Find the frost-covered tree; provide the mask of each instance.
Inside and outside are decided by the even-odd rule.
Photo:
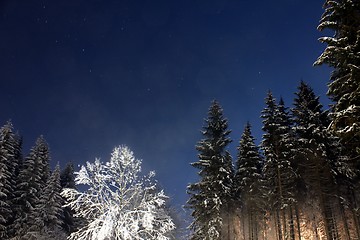
[[[60,178],[60,184],[62,188],[76,188],[75,180],[74,169],[73,163],[70,162],[66,164],[65,168],[61,171]]]
[[[238,149],[238,155],[236,165],[236,169],[234,181],[235,196],[240,203],[241,213],[242,211],[241,219],[244,223],[246,221],[248,235],[242,234],[249,239],[258,239],[258,235],[260,228],[259,222],[263,220],[260,209],[262,208],[262,198],[263,194],[262,192],[261,169],[262,159],[257,146],[256,146],[254,137],[252,136],[250,123],[247,124],[241,137]],[[241,230],[245,232],[245,229]]]
[[[265,101],[266,102],[266,106],[262,112],[263,124],[263,128],[264,133],[261,145],[264,155],[263,173],[266,185],[269,193],[268,196],[269,204],[271,213],[275,216],[275,223],[279,238],[280,240],[284,236],[288,236],[292,239],[294,239],[293,213],[293,206],[295,202],[297,175],[293,163],[293,139],[291,131],[291,121],[282,99],[277,104],[271,92],[269,92]]]
[[[61,172],[60,177],[60,182],[61,188],[71,188],[76,189],[75,178],[74,172],[74,168],[72,163],[67,163],[67,164],[63,171]],[[74,214],[73,209],[72,211],[70,207],[65,207],[63,208],[62,221],[62,228],[69,234],[75,230],[77,224],[76,223],[76,219],[74,219],[73,214]]]
[[[75,212],[75,217],[79,217],[86,220],[86,225],[71,234],[68,239],[84,240],[93,239],[99,240],[118,239],[124,240],[139,239],[154,239],[164,240],[169,239],[169,235],[175,227],[173,222],[165,208],[165,204],[167,197],[163,191],[158,191],[153,178],[155,173],[151,171],[148,175],[140,176],[141,168],[141,161],[136,159],[131,151],[124,146],[114,148],[109,162],[102,163],[98,158],[94,163],[87,162],[85,166],[82,166],[79,172],[75,172],[75,181],[77,185],[85,185],[86,189],[82,192],[72,188],[65,188],[61,194],[68,200],[67,206],[71,207]]]
[[[42,190],[38,200],[30,215],[33,219],[29,223],[29,229],[24,237],[27,239],[49,239],[51,236],[51,239],[64,239],[65,234],[60,231],[62,222],[60,218],[62,211],[62,199],[60,193],[61,189],[60,182],[60,168],[58,164],[48,180],[45,186]]]
[[[232,159],[226,148],[231,141],[228,136],[230,132],[228,129],[228,121],[224,118],[222,109],[217,101],[213,101],[208,113],[208,117],[205,121],[205,125],[202,132],[204,139],[199,142],[196,148],[199,152],[199,161],[192,163],[195,168],[199,169],[199,173],[200,178],[199,182],[188,185],[188,192],[190,195],[188,202],[188,207],[192,209],[193,222],[190,227],[193,231],[191,239],[213,240],[230,238],[230,225],[231,219],[230,215],[232,192],[232,184],[233,172]]]
[[[339,207],[339,199],[336,198],[338,186],[337,185],[340,176],[352,177],[352,173],[347,163],[346,158],[341,155],[342,149],[339,143],[339,139],[327,131],[329,121],[327,113],[322,110],[322,106],[319,101],[319,97],[316,97],[312,89],[302,81],[299,86],[294,101],[294,107],[292,110],[293,119],[295,123],[294,130],[296,136],[297,150],[297,157],[299,169],[299,173],[306,187],[303,193],[309,198],[304,201],[312,205],[317,204],[310,213],[314,215],[310,217],[316,224],[324,226],[323,232],[328,239],[342,239],[337,222],[339,222],[339,217],[336,213]],[[316,217],[316,209],[320,209],[321,218]],[[316,233],[317,229],[312,230]]]
[[[250,122],[249,124],[248,122],[241,137],[240,142],[238,148],[238,156],[236,164],[236,170],[235,174],[234,185],[237,190],[237,196],[242,199],[247,199],[251,201],[256,198],[257,192],[258,190],[257,186],[261,176],[260,170],[262,159],[260,155],[259,150],[255,143],[255,139],[252,135]]]
[[[12,209],[13,198],[14,198],[13,194],[15,186],[15,173],[17,166],[18,162],[17,153],[19,143],[16,136],[13,132],[13,127],[11,122],[9,120],[0,130],[0,238],[5,240],[8,236],[9,230],[9,225],[11,224],[13,212]]]
[[[327,111],[322,110],[322,105],[310,86],[301,81],[294,101],[294,106],[291,110],[295,124],[293,128],[296,138],[298,146],[298,153],[309,154],[315,154],[323,159],[321,165],[325,164],[328,165],[333,177],[337,176],[340,174],[350,177],[353,175],[353,171],[348,165],[348,159],[341,154],[344,154],[342,146],[339,142],[339,138],[330,133],[327,128],[330,121]],[[319,158],[313,161],[320,161]]]
[[[324,5],[325,11],[320,21],[318,28],[320,31],[325,30],[332,30],[336,33],[331,37],[320,37],[320,41],[328,45],[315,63],[315,65],[327,64],[334,69],[331,75],[328,92],[328,94],[334,102],[332,106],[332,120],[331,127],[342,137],[343,141],[348,148],[348,152],[354,159],[359,167],[360,161],[359,155],[360,147],[360,56],[360,0],[326,0]]]
[[[31,220],[36,218],[32,215],[34,209],[39,200],[40,194],[45,187],[49,174],[49,165],[50,157],[49,148],[44,138],[41,135],[37,140],[34,147],[30,151],[24,162],[19,174],[15,192],[14,208],[15,212],[15,218],[16,218],[12,227],[14,231],[14,237],[20,237],[25,236]]]

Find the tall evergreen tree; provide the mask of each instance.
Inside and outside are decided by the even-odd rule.
[[[31,150],[29,154],[26,158],[20,171],[15,193],[15,201],[16,219],[13,226],[15,236],[24,236],[29,226],[31,219],[36,218],[31,215],[37,203],[38,203],[41,191],[45,188],[49,173],[49,163],[50,159],[49,148],[44,138],[41,135],[37,140],[34,147]]]
[[[295,124],[294,131],[296,135],[297,143],[297,155],[299,163],[299,172],[306,185],[306,192],[304,192],[308,197],[307,203],[311,199],[311,203],[318,202],[322,216],[322,219],[314,221],[323,221],[327,239],[339,239],[341,238],[336,221],[338,221],[336,214],[338,199],[333,197],[337,195],[336,177],[341,174],[345,176],[350,176],[347,163],[341,156],[342,149],[337,138],[329,133],[327,130],[329,120],[326,113],[322,110],[322,106],[319,101],[319,97],[316,97],[312,89],[305,83],[301,82],[297,92],[292,111],[293,117]]]
[[[266,99],[266,107],[262,112],[264,136],[261,146],[265,156],[263,170],[264,178],[269,189],[269,202],[271,207],[271,211],[274,216],[277,232],[277,238],[282,239],[286,236],[290,236],[290,239],[294,239],[293,212],[293,206],[295,202],[297,175],[292,162],[293,156],[292,152],[293,148],[292,144],[291,123],[290,118],[282,100],[277,105],[271,92],[269,92]]]
[[[231,196],[233,171],[232,160],[230,155],[226,148],[231,141],[228,136],[230,132],[228,129],[228,123],[223,115],[223,111],[220,105],[217,101],[213,101],[208,113],[208,117],[205,122],[202,133],[204,137],[195,148],[199,151],[199,161],[192,163],[192,165],[199,170],[200,181],[188,186],[188,193],[191,195],[188,201],[189,208],[193,209],[192,215],[195,219],[191,225],[193,232],[191,239],[213,240],[220,239],[228,239],[230,223],[229,212]]]
[[[16,194],[17,188],[17,184],[19,181],[19,173],[23,166],[22,144],[22,137],[18,134],[20,133],[15,133],[14,158],[14,162],[13,166],[12,173],[13,176],[11,180],[12,180],[13,190],[12,197],[11,201],[12,213],[10,217],[8,229],[7,228],[8,236],[10,237],[14,235],[15,230],[13,226],[16,219],[17,199]]]
[[[321,31],[325,29],[333,30],[335,33],[333,37],[323,37],[319,40],[328,45],[315,63],[315,65],[326,64],[334,68],[330,80],[328,94],[334,102],[332,106],[332,121],[331,126],[342,138],[347,148],[349,153],[359,168],[360,160],[359,154],[360,150],[360,61],[360,2],[359,0],[326,0],[324,5],[325,11],[320,21],[318,28]]]
[[[46,186],[48,180],[50,176],[50,152],[48,144],[43,136],[41,135],[36,141],[35,146],[36,152],[32,152],[37,154],[33,156],[36,160],[38,163],[40,175],[41,182],[40,183],[42,187]]]
[[[72,163],[67,163],[66,167],[64,169],[61,173],[60,178],[60,182],[61,188],[68,188],[75,189],[75,183],[74,168]],[[63,209],[62,222],[62,228],[69,234],[73,232],[75,230],[76,226],[73,215],[74,215],[73,210],[72,211],[70,207],[64,207]],[[65,204],[65,200],[64,198],[64,202]]]
[[[12,202],[14,197],[13,194],[15,186],[15,170],[17,166],[17,155],[16,153],[18,144],[16,136],[13,132],[13,127],[10,121],[0,129],[0,238],[5,239],[8,237],[9,225],[11,224],[13,212],[12,211]]]
[[[259,223],[263,220],[260,209],[262,208],[262,200],[261,183],[262,185],[261,176],[261,165],[262,159],[260,155],[258,147],[256,146],[254,137],[252,136],[250,123],[247,124],[241,137],[238,149],[238,156],[236,164],[236,169],[234,181],[234,187],[236,191],[235,196],[240,201],[241,213],[241,220],[244,221],[247,219],[247,224],[248,234],[246,239],[258,239]]]
[[[42,190],[38,200],[33,209],[31,215],[33,218],[29,224],[29,228],[25,236],[26,238],[31,239],[48,238],[53,237],[50,239],[57,239],[60,232],[62,222],[60,218],[62,211],[62,204],[63,200],[60,194],[61,190],[60,181],[60,168],[58,164],[48,180],[45,186]]]
[[[17,178],[20,172],[21,167],[22,169],[23,159],[22,149],[23,141],[22,136],[20,136],[18,132],[15,135],[16,140],[15,149],[15,159],[16,165],[14,171],[15,178],[13,179],[15,183],[14,185],[16,185]]]
[[[71,188],[75,189],[76,188],[74,172],[74,167],[72,162],[70,162],[66,164],[65,168],[61,171],[60,178],[60,183],[62,188]]]

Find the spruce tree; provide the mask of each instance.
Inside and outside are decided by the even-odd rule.
[[[8,234],[10,230],[9,225],[11,224],[13,212],[12,210],[12,206],[14,195],[15,181],[14,183],[15,175],[15,170],[17,166],[17,156],[16,152],[18,144],[16,136],[13,132],[13,127],[10,121],[0,129],[0,238],[4,239],[8,238]]]
[[[249,229],[247,239],[258,239],[259,226],[260,226],[259,222],[263,220],[260,209],[262,208],[262,196],[261,165],[262,159],[260,155],[258,147],[256,146],[254,137],[252,136],[250,123],[247,124],[241,137],[238,149],[238,156],[236,164],[236,169],[234,181],[234,187],[236,191],[235,196],[240,203],[241,213],[241,219],[243,222],[247,220],[247,229]]]
[[[348,153],[353,159],[358,168],[360,165],[359,150],[360,144],[360,54],[360,0],[326,0],[324,5],[325,11],[320,21],[318,28],[320,31],[325,30],[332,30],[336,33],[331,37],[323,37],[318,40],[328,45],[314,64],[316,65],[326,64],[333,68],[328,87],[328,94],[334,102],[332,106],[332,119],[331,128],[335,130],[341,137],[347,148]]]
[[[60,194],[61,190],[60,181],[60,168],[58,164],[48,180],[45,186],[42,190],[37,202],[32,210],[31,216],[33,216],[32,220],[29,224],[29,228],[25,237],[38,239],[37,238],[43,237],[55,236],[60,233],[60,230],[62,222],[60,218],[62,211],[62,204],[63,200]]]
[[[66,167],[64,169],[61,173],[60,178],[60,184],[62,189],[67,188],[75,189],[75,183],[74,168],[72,163],[67,163]],[[70,209],[70,207],[65,207],[63,208],[62,221],[62,227],[68,234],[72,233],[75,229],[76,227],[75,220],[73,216],[74,214],[73,210]],[[65,199],[63,200],[64,204],[62,205],[65,205]]]
[[[19,175],[15,193],[15,202],[16,218],[13,227],[15,237],[24,236],[28,229],[31,222],[35,218],[33,210],[38,203],[41,192],[45,188],[49,173],[49,163],[50,159],[49,148],[44,138],[41,135],[37,140],[34,147],[30,151],[29,155],[26,157]]]
[[[338,230],[337,222],[339,220],[335,213],[339,207],[339,201],[333,196],[337,196],[337,179],[340,175],[350,177],[351,175],[345,158],[341,156],[342,149],[337,138],[328,132],[327,128],[329,121],[327,113],[322,110],[322,106],[319,101],[319,97],[316,97],[312,89],[305,83],[301,82],[294,100],[294,108],[292,109],[293,119],[295,123],[294,131],[296,135],[297,143],[297,154],[299,170],[300,175],[306,186],[306,192],[302,192],[308,199],[304,202],[313,203],[318,202],[319,206],[314,208],[320,208],[323,219],[317,220],[313,216],[314,221],[323,221],[327,239],[340,239],[341,235]],[[313,214],[317,214],[314,210]]]
[[[60,178],[60,183],[62,188],[71,188],[75,189],[75,180],[74,171],[74,167],[72,162],[70,162],[66,164],[65,168],[61,171]]]
[[[266,106],[262,112],[264,134],[261,146],[265,157],[264,161],[263,172],[266,185],[269,193],[268,197],[270,206],[271,214],[274,215],[276,228],[280,240],[284,236],[290,236],[290,239],[294,239],[293,208],[295,202],[297,177],[296,170],[293,164],[293,151],[291,127],[291,123],[290,118],[282,100],[277,104],[271,92],[269,92],[266,101]]]
[[[230,238],[229,234],[230,220],[229,214],[231,198],[232,182],[233,173],[232,160],[230,155],[226,148],[231,141],[228,136],[230,132],[228,129],[228,121],[224,118],[222,109],[220,105],[217,101],[213,101],[208,113],[208,117],[205,122],[202,133],[204,137],[195,148],[199,151],[199,161],[192,163],[192,166],[198,169],[200,178],[199,182],[189,185],[187,190],[191,197],[188,201],[188,206],[193,210],[192,215],[195,219],[191,225],[193,232],[191,239],[213,240]]]
[[[36,151],[34,156],[37,161],[39,165],[39,169],[41,182],[40,185],[45,186],[50,176],[50,152],[48,144],[43,136],[41,135],[37,140],[35,144]]]

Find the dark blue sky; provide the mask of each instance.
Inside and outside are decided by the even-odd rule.
[[[229,121],[233,140],[230,150],[234,153],[245,123],[249,120],[253,125],[253,132],[259,141],[261,137],[261,125],[260,112],[264,106],[265,93],[271,89],[276,97],[283,96],[289,107],[301,78],[311,85],[324,103],[328,103],[325,94],[330,71],[325,67],[311,67],[325,46],[316,41],[322,34],[315,29],[321,16],[323,0],[290,0],[268,1],[236,0],[183,0],[179,1],[161,0],[78,0],[66,1],[26,0],[1,0],[0,5],[0,90],[0,123],[4,124],[10,118],[24,139],[24,153],[28,152],[38,135],[43,134],[50,145],[53,165],[59,162],[63,167],[68,160],[79,164],[99,158],[108,159],[113,147],[120,144],[127,144],[142,161],[146,170],[155,170],[160,183],[176,204],[184,204],[187,198],[186,185],[196,180],[196,171],[189,164],[197,160],[196,142],[201,139],[200,131],[212,98],[219,100]]]

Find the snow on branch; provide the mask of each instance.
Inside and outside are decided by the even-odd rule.
[[[94,163],[88,162],[76,173],[75,183],[78,185],[82,184],[88,187],[84,192],[72,189],[64,189],[62,194],[67,200],[67,205],[75,211],[75,216],[85,220],[87,224],[77,231],[71,234],[68,239],[73,240],[82,240],[129,239],[169,239],[169,233],[174,230],[175,226],[165,207],[167,197],[162,190],[159,192],[153,178],[155,172],[151,172],[147,175],[140,175],[141,169],[141,161],[135,158],[132,151],[126,146],[115,147],[111,155],[110,161],[103,163],[97,158]]]

